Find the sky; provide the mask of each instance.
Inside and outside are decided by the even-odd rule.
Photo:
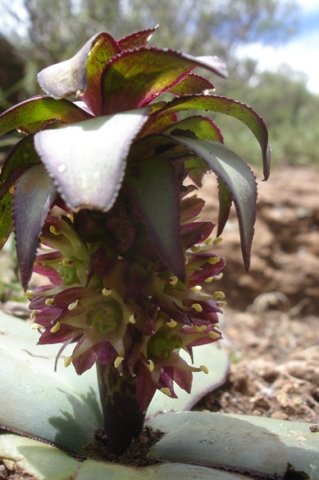
[[[275,71],[283,64],[287,65],[293,69],[299,71],[305,75],[308,89],[313,92],[319,94],[319,0],[297,0],[300,7],[299,29],[298,33],[291,38],[288,42],[280,46],[267,46],[257,43],[246,45],[240,48],[238,52],[239,56],[248,56],[258,60],[258,65],[260,70],[271,70]]]

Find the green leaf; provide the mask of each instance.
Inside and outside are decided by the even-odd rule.
[[[123,180],[126,164],[126,160],[131,144],[147,119],[147,109],[141,109],[130,112],[125,112],[110,116],[102,116],[62,128],[45,130],[35,134],[35,147],[46,168],[53,179],[59,192],[69,207],[75,211],[82,209],[95,209],[107,212],[113,205],[116,199]]]
[[[15,182],[26,169],[41,162],[34,148],[33,140],[33,136],[29,136],[24,138],[15,146],[6,159],[3,165],[0,176],[0,197],[5,194],[8,190]]]
[[[184,79],[176,85],[169,89],[169,92],[177,96],[182,96],[186,95],[202,93],[206,90],[213,90],[214,86],[209,80],[204,77],[194,74],[190,74]]]
[[[124,50],[142,47],[147,45],[153,34],[156,30],[157,30],[158,26],[155,26],[155,27],[135,32],[124,37],[119,40],[118,43],[122,50]]]
[[[12,195],[9,191],[5,195],[0,198],[0,250],[2,249],[8,238],[12,230],[12,217],[11,213],[12,207]]]
[[[151,455],[161,461],[169,461],[219,467],[253,475],[253,479],[259,475],[263,478],[287,478],[314,479],[318,478],[319,466],[319,435],[311,432],[307,423],[273,419],[263,417],[203,412],[184,412],[180,413],[165,413],[148,420],[147,424],[154,429],[158,429],[167,433],[151,449]]]
[[[203,140],[212,140],[217,141],[223,143],[224,140],[221,131],[212,119],[208,117],[197,115],[195,115],[184,119],[171,125],[169,129],[172,135],[184,136],[193,138],[197,138]]]
[[[66,100],[61,100],[57,101],[52,98],[38,96],[20,103],[8,109],[0,115],[0,136],[15,129],[19,129],[26,133],[33,133],[46,126],[49,122],[58,121],[64,123],[70,123],[82,121],[90,117],[90,115],[72,103]]]
[[[229,115],[243,122],[253,133],[261,146],[263,158],[263,168],[265,180],[269,177],[270,161],[270,149],[268,143],[268,130],[263,120],[251,107],[230,98],[213,95],[197,95],[182,98],[174,99],[161,109],[154,113],[155,117],[163,114],[174,113],[186,110],[203,110],[207,111],[218,112]]]
[[[113,58],[106,67],[104,73],[102,80],[103,113],[108,114],[120,111],[141,107],[148,104],[162,93],[168,90],[181,81],[196,67],[202,67],[221,75],[225,74],[223,70],[214,58],[200,58],[192,57],[175,51],[141,47],[137,50],[128,50]]]
[[[92,111],[98,116],[101,112],[101,78],[105,67],[110,58],[121,51],[119,44],[115,41],[113,37],[107,33],[101,33],[97,39],[88,56],[86,64],[86,82],[87,86],[82,98]]]
[[[233,152],[220,143],[207,140],[197,140],[175,137],[178,142],[185,146],[198,157],[204,160],[207,164],[222,181],[230,192],[236,208],[239,222],[242,251],[245,267],[249,269],[251,247],[254,231],[254,226],[256,218],[256,210],[257,190],[255,178],[251,171],[245,162]],[[222,208],[226,208],[226,204],[222,203]],[[225,203],[229,200],[226,198]]]
[[[228,219],[231,207],[232,201],[232,197],[231,193],[228,189],[224,182],[220,179],[218,179],[218,192],[219,202],[218,223],[217,236],[221,235]]]
[[[41,163],[32,167],[22,174],[15,185],[13,208],[14,220],[14,225],[18,263],[23,287],[26,288],[32,273],[32,269],[39,241],[39,236],[42,228],[55,196],[56,191],[52,182]]]
[[[91,49],[94,45],[104,33],[99,33],[92,36],[72,58],[47,67],[38,73],[37,79],[40,86],[45,93],[56,99],[61,99],[79,91],[84,91],[86,87],[86,62]]]
[[[166,157],[160,156],[162,155],[141,157],[138,154],[138,160],[134,162],[129,161],[126,182],[129,188],[129,192],[141,213],[143,221],[150,237],[163,261],[169,270],[173,272],[178,278],[183,279],[185,275],[185,263],[180,231],[180,201],[177,183],[176,175],[170,158],[166,158],[169,150],[165,152]],[[167,144],[167,139],[164,139],[165,143],[163,147],[165,148]]]

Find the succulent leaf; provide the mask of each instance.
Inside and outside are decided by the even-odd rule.
[[[232,203],[232,197],[231,193],[223,181],[219,177],[218,182],[218,192],[219,202],[218,223],[217,236],[221,235],[228,219]]]
[[[181,239],[180,230],[180,201],[176,184],[177,181],[171,160],[171,158],[163,158],[159,155],[148,158],[139,158],[138,161],[130,163],[126,180],[130,190],[130,194],[136,203],[142,215],[142,219],[144,223],[152,241],[156,247],[159,254],[166,265],[176,276],[182,280],[185,275],[184,256]]]
[[[57,101],[49,97],[38,96],[22,102],[8,109],[0,115],[0,136],[13,130],[18,129],[28,134],[36,132],[45,126],[50,122],[57,121],[64,123],[70,123],[82,121],[90,117],[90,115],[72,103],[66,100]]]
[[[183,136],[187,137],[196,138],[202,140],[212,140],[223,143],[224,139],[220,130],[216,124],[211,118],[203,116],[197,115],[195,116],[191,116],[173,124],[170,129],[170,133],[173,135],[178,133],[179,136]]]
[[[32,269],[39,241],[39,235],[56,193],[54,186],[42,165],[35,165],[22,174],[15,185],[13,208],[14,216],[14,225],[18,263],[23,287],[26,288],[32,273]]]
[[[177,96],[182,96],[186,95],[202,93],[206,90],[213,90],[214,86],[209,80],[196,74],[190,74],[184,79],[176,85],[169,89],[169,92]]]
[[[35,147],[47,170],[54,180],[58,190],[69,207],[75,211],[82,209],[95,209],[107,212],[114,204],[123,180],[126,164],[126,160],[131,144],[147,119],[147,109],[141,109],[130,112],[121,113],[111,116],[102,116],[62,128],[45,130],[35,134]]]
[[[35,165],[41,162],[34,148],[32,135],[24,138],[15,146],[6,159],[3,165],[0,176],[0,196],[6,193],[24,171],[34,165]]]
[[[311,432],[307,423],[244,415],[225,414],[208,412],[182,412],[177,414],[168,412],[148,420],[148,426],[167,433],[151,448],[151,455],[159,460],[201,464],[214,467],[219,467],[252,475],[254,479],[259,476],[263,478],[316,478],[319,470],[319,437]]]
[[[61,99],[79,91],[83,92],[86,87],[86,61],[91,49],[103,33],[98,33],[90,38],[76,54],[70,59],[57,63],[45,68],[39,72],[37,77],[39,85],[45,93],[56,99]]]
[[[230,192],[236,208],[239,222],[242,252],[245,266],[248,270],[250,262],[250,254],[256,216],[256,207],[257,191],[255,178],[248,166],[240,157],[220,143],[206,140],[197,141],[197,140],[179,137],[174,137],[178,142],[186,146],[200,158],[204,160],[207,164],[222,181]]]
[[[119,44],[115,41],[113,37],[107,33],[102,33],[96,40],[88,56],[86,64],[86,89],[82,97],[85,102],[96,115],[101,114],[101,80],[102,74],[107,63],[112,57],[121,51]]]
[[[229,115],[241,121],[253,132],[261,147],[263,158],[263,165],[264,177],[266,180],[269,176],[270,162],[270,151],[268,143],[268,133],[267,128],[263,120],[251,107],[230,98],[213,95],[194,95],[175,99],[168,103],[162,108],[153,113],[155,117],[163,114],[174,113],[190,109],[217,112]]]
[[[203,67],[223,76],[223,70],[212,61],[205,59],[200,59],[183,54],[170,50],[162,50],[154,48],[140,48],[136,50],[129,50],[122,53],[111,59],[105,69],[102,80],[103,113],[108,114],[116,112],[144,106],[169,89],[181,81],[196,67]]]
[[[154,26],[156,27],[146,29],[139,31],[133,33],[125,36],[118,41],[118,43],[120,46],[122,50],[131,49],[140,47],[147,46],[148,42],[151,38],[153,34],[157,30],[158,26]]]
[[[1,250],[8,238],[12,230],[12,218],[11,214],[12,206],[12,192],[8,192],[0,198],[0,250]]]

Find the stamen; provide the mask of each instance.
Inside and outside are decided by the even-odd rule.
[[[213,295],[214,300],[224,300],[225,298],[225,293],[222,291],[215,291]]]
[[[206,329],[207,331],[207,326],[205,325],[194,325],[194,330],[199,333],[201,333],[205,331]]]
[[[224,275],[222,271],[221,273],[220,273],[216,275],[215,275],[214,279],[217,280],[221,280],[222,279]]]
[[[51,306],[54,304],[54,299],[52,298],[47,298],[44,303],[46,304],[44,305]]]
[[[59,331],[61,327],[61,325],[59,321],[56,322],[56,323],[50,330],[51,333],[55,333]]]
[[[191,290],[197,292],[201,291],[202,289],[203,288],[199,285],[194,285],[196,286],[191,287]]]
[[[194,303],[193,305],[192,303],[192,307],[196,312],[201,313],[203,311],[203,307],[198,303]]]
[[[194,245],[194,246],[191,247],[191,251],[194,253],[200,252],[202,248],[199,246]]]
[[[63,266],[69,266],[73,264],[73,263],[70,259],[66,258],[64,258],[61,263]]]
[[[214,279],[214,277],[209,277],[205,279],[204,282],[207,283],[212,283]]]
[[[221,236],[217,237],[216,237],[213,242],[214,245],[216,245],[220,244],[223,240]]]
[[[32,299],[33,297],[33,292],[31,290],[27,290],[25,293],[26,298],[28,299]]]
[[[204,243],[207,245],[211,245],[213,241],[211,237],[207,239],[206,239]]]
[[[72,357],[65,357],[64,360],[64,366],[67,367],[72,363]]]
[[[136,323],[136,319],[134,314],[131,314],[129,317],[128,322],[132,324],[135,324]]]
[[[212,265],[215,265],[220,262],[220,258],[217,256],[213,256],[215,257],[211,257],[208,259],[208,263]]]
[[[169,388],[165,387],[164,387],[160,389],[161,392],[170,397],[172,396],[172,394]]]
[[[119,368],[124,360],[124,357],[121,356],[117,356],[114,361],[114,366],[117,370]]]
[[[9,193],[12,194],[14,193],[14,185],[12,185],[9,189]]]
[[[103,288],[101,292],[103,296],[107,296],[106,297],[112,294],[112,290],[111,289]]]
[[[41,327],[43,326],[35,322],[31,325],[31,329],[38,330],[39,328],[43,328]]]
[[[166,325],[170,328],[175,328],[177,326],[177,322],[173,319],[170,319],[167,323],[166,321]]]
[[[150,359],[149,358],[146,362],[146,366],[150,372],[153,372],[155,368],[154,362]]]
[[[216,332],[212,331],[208,333],[208,335],[211,339],[216,340],[220,338],[220,334]]]
[[[169,278],[169,283],[173,286],[175,286],[178,282],[178,277],[174,275]]]
[[[204,365],[200,365],[200,370],[206,374],[210,373],[209,372],[208,368]]]
[[[59,236],[60,234],[60,233],[54,225],[51,225],[49,228],[50,233],[52,233],[54,235]]]
[[[76,300],[68,305],[67,309],[70,311],[71,311],[75,310],[78,305],[79,301],[77,298]]]

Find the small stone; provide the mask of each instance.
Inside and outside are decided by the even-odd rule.
[[[285,412],[278,410],[280,411],[276,411],[271,414],[271,418],[282,420],[287,420],[289,418],[287,414]]]

